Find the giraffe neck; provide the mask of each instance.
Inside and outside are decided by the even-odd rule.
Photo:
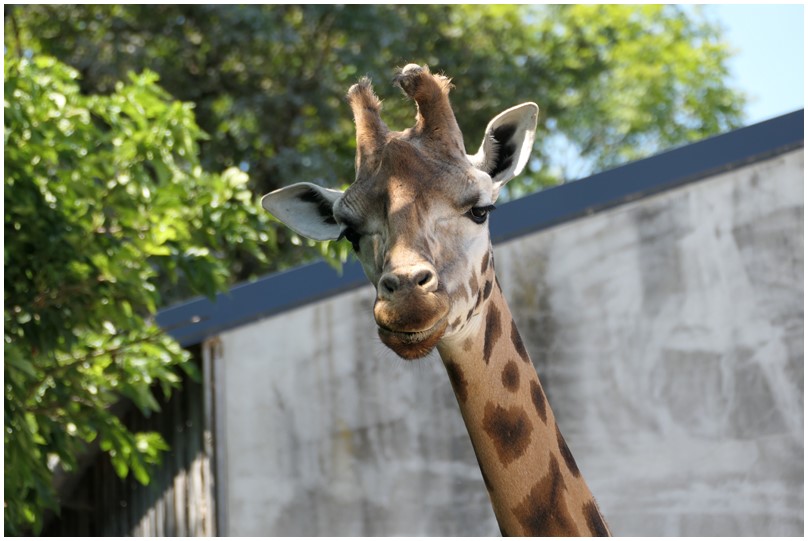
[[[486,305],[470,320],[466,331],[439,344],[438,349],[447,371],[466,425],[502,534],[539,536],[560,535],[609,535],[609,530],[559,430],[535,369],[526,351],[512,318],[511,313],[497,282]]]

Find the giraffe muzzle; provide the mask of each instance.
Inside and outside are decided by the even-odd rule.
[[[404,332],[391,330],[378,325],[378,334],[383,343],[401,357],[407,360],[413,360],[426,356],[435,347],[442,337],[448,325],[448,315],[444,315],[431,327],[425,330],[413,332]]]
[[[383,343],[404,359],[415,359],[425,356],[437,345],[446,330],[450,305],[448,294],[440,287],[433,291],[420,287],[407,287],[399,288],[392,294],[381,284],[373,310],[378,329],[378,333]]]

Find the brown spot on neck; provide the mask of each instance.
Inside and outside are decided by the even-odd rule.
[[[513,343],[515,349],[519,355],[522,360],[527,363],[531,363],[530,358],[522,339],[517,328],[515,321],[512,320],[511,333],[511,339]]]
[[[538,414],[543,422],[547,423],[547,403],[546,398],[540,383],[536,380],[531,380],[530,384],[531,398]]]
[[[451,384],[456,396],[461,403],[466,401],[468,392],[468,383],[459,364],[451,360],[448,360],[444,362]]]
[[[481,276],[485,276],[489,264],[490,250],[484,254],[481,265]]]
[[[472,297],[476,296],[479,290],[479,285],[478,278],[476,274],[472,274],[472,275],[469,281],[469,288],[471,296]]]
[[[559,451],[572,475],[577,478],[581,476],[580,471],[574,458],[561,433],[557,423],[556,425],[556,432]]]
[[[462,347],[464,352],[469,352],[472,348],[474,341],[473,337],[469,337],[464,340]],[[465,318],[468,320],[470,318],[470,314],[469,313],[469,317]]]
[[[494,346],[501,336],[502,332],[500,311],[495,304],[489,305],[486,317],[484,339],[484,359],[487,365],[490,361]]]
[[[507,408],[488,402],[485,407],[483,418],[483,428],[493,442],[499,460],[506,466],[523,455],[530,445],[530,437],[533,430],[533,426],[525,410],[519,406],[514,406]]]
[[[587,525],[592,536],[603,537],[609,537],[611,534],[594,500],[591,500],[584,505],[583,510]]]
[[[462,286],[457,288],[456,295],[459,302],[462,298],[462,302],[465,302],[469,300],[469,293],[466,289],[466,288]]]
[[[483,293],[483,300],[487,300],[489,297],[492,291],[493,285],[493,281],[491,280],[487,280],[484,286]]]
[[[519,388],[520,378],[519,369],[516,362],[509,360],[505,365],[502,371],[501,378],[503,386],[509,391],[516,392]]]
[[[564,495],[566,487],[557,459],[551,455],[549,468],[546,475],[535,484],[528,495],[512,510],[523,530],[522,535],[535,536],[565,536],[578,535],[578,531],[570,515],[564,500]]]

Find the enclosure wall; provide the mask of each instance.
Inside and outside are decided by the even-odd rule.
[[[496,245],[497,274],[568,443],[614,532],[626,536],[802,535],[803,522],[803,149],[798,150]],[[222,333],[217,370],[217,446],[227,457],[226,471],[219,471],[220,495],[229,535],[499,535],[487,494],[446,374],[437,355],[412,364],[398,359],[377,339],[372,316],[373,288],[366,286]]]

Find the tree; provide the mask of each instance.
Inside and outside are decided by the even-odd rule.
[[[182,292],[212,295],[228,283],[232,247],[259,252],[258,243],[271,243],[263,215],[258,213],[243,172],[231,168],[218,175],[205,172],[198,163],[197,139],[204,136],[195,122],[191,104],[176,102],[157,85],[157,76],[149,71],[132,77],[105,96],[81,94],[72,69],[47,56],[19,59],[6,53],[4,78],[5,108],[5,164],[4,193],[5,229],[4,390],[5,534],[19,534],[42,526],[43,509],[57,507],[51,480],[56,465],[68,470],[76,466],[76,458],[89,442],[98,442],[121,477],[131,472],[142,484],[149,481],[148,465],[157,461],[166,444],[156,433],[129,433],[110,408],[125,398],[146,413],[159,409],[153,386],[168,394],[180,381],[178,370],[194,371],[188,355],[151,318],[162,301],[159,290],[177,286]]]
[[[392,78],[392,67],[415,61],[452,75],[457,85],[452,97],[469,150],[475,151],[487,121],[507,105],[536,100],[542,110],[537,143],[527,172],[509,186],[511,198],[739,126],[744,98],[726,84],[729,52],[717,28],[675,6],[354,5],[191,6],[19,6],[7,20],[7,45],[15,49],[14,35],[32,49],[54,55],[81,71],[84,91],[108,93],[128,70],[155,69],[169,93],[197,105],[197,119],[211,138],[202,144],[203,164],[213,171],[236,165],[250,172],[250,187],[257,195],[303,179],[329,186],[347,185],[353,178],[353,130],[349,112],[340,97],[360,75],[370,74],[385,102],[385,117],[393,129],[409,126],[413,114],[411,104],[383,84]],[[239,278],[299,263],[302,251],[285,249],[301,240],[285,230],[279,230],[279,257],[270,257],[270,267],[260,267],[242,251]],[[319,249],[335,260],[346,254],[334,243]]]

